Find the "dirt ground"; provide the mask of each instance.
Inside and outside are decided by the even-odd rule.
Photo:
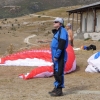
[[[65,96],[59,97],[51,97],[48,93],[49,91],[53,89],[53,83],[54,79],[53,77],[47,78],[39,78],[27,80],[23,80],[18,77],[19,74],[24,73],[30,72],[33,68],[34,67],[0,67],[0,100],[52,100],[59,100],[57,99],[64,100],[100,100],[100,74],[98,73],[87,73],[86,74],[85,69],[87,65],[87,60],[90,56],[91,55],[96,52],[100,50],[99,43],[99,42],[92,41],[74,40],[74,45],[77,47],[81,46],[83,43],[87,45],[91,43],[90,42],[97,45],[97,50],[95,51],[75,51],[76,58],[77,62],[77,70],[74,72],[65,75],[65,88],[63,89],[64,95]]]
[[[18,66],[18,67],[13,66],[6,67],[8,66],[0,66],[0,100],[52,100],[100,100],[100,74],[98,73],[86,73],[85,70],[86,66],[88,65],[87,60],[91,55],[100,50],[100,43],[99,41],[95,41],[87,40],[88,41],[82,40],[74,40],[74,47],[78,48],[83,45],[87,45],[93,44],[97,46],[97,50],[95,51],[83,51],[85,50],[75,51],[75,52],[77,64],[77,68],[76,71],[65,75],[65,88],[63,89],[64,95],[65,96],[59,97],[52,97],[47,93],[53,89],[53,85],[54,79],[53,77],[47,78],[39,78],[27,80],[23,80],[18,77],[18,75],[23,73],[25,74],[33,69],[33,67],[22,67]],[[53,23],[52,20],[55,18],[49,17],[44,17],[38,16],[28,15],[19,18],[9,19],[4,19],[0,20],[0,57],[7,55],[9,54],[7,53],[13,53],[19,50],[25,49],[36,48],[34,49],[41,48],[39,47],[45,48],[49,47],[52,36],[51,31]],[[49,16],[54,16],[52,15],[53,13],[55,17],[56,16],[56,9],[55,11],[51,10],[52,11],[48,11],[44,12]],[[65,13],[64,17],[66,16],[65,12],[61,9],[61,15],[62,17]],[[13,43],[14,48],[9,45]],[[41,41],[47,41],[46,43],[42,43]],[[33,37],[34,33],[37,36]],[[31,45],[28,43],[32,43]],[[63,8],[63,9],[67,10],[64,8]]]

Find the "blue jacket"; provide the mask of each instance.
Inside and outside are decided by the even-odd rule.
[[[60,59],[59,58],[61,54],[63,50],[64,53],[64,60],[66,63],[67,59],[67,54],[66,49],[68,45],[68,34],[65,28],[61,27],[60,27],[56,33],[55,33],[51,43],[51,47],[52,57],[53,62],[54,62],[54,58]],[[60,34],[60,36],[58,35]],[[62,31],[59,31],[60,30]],[[61,32],[62,33],[60,33],[60,32]]]

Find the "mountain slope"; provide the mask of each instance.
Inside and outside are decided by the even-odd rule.
[[[51,9],[61,7],[70,6],[82,4],[87,4],[99,1],[100,0],[15,0],[17,1],[13,0],[0,0],[0,18],[15,17],[23,15],[32,13],[48,9]]]

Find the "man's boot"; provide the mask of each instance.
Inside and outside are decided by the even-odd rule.
[[[51,93],[51,96],[63,96],[62,88],[57,88],[56,91]]]
[[[51,91],[47,93],[51,94],[56,92],[56,88],[55,88]]]

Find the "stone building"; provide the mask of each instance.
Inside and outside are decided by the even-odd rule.
[[[70,22],[71,14],[72,16],[72,25],[74,28],[73,22],[74,24],[74,20],[75,18],[74,17],[76,13],[77,17],[77,25],[78,23],[79,18],[80,20],[80,30],[79,34],[78,32],[76,36],[80,38],[82,38],[84,35],[84,38],[92,38],[92,40],[100,40],[100,2],[98,2],[88,5],[80,7],[80,8],[68,11],[67,12],[69,13],[69,17],[68,20],[69,18],[68,22]],[[77,26],[76,31],[78,28]]]

